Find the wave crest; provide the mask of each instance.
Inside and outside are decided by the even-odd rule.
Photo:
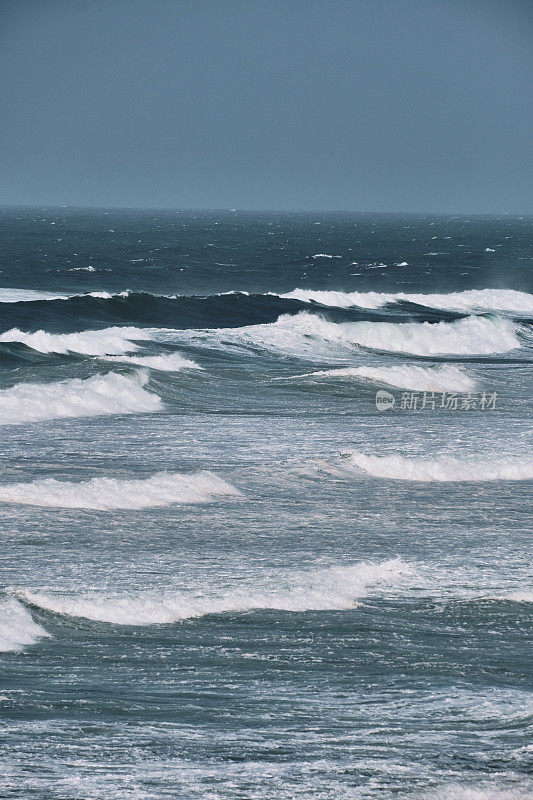
[[[267,609],[300,612],[315,610],[340,610],[353,608],[359,598],[401,583],[413,575],[413,568],[399,558],[378,563],[362,562],[346,567],[334,567],[313,572],[291,573],[277,576],[274,586],[244,586],[231,592],[201,592],[185,591],[162,595],[54,595],[24,590],[16,592],[16,596],[31,605],[56,613],[114,624],[137,625],[163,624],[211,614],[238,613],[261,609]]]
[[[292,378],[333,379],[358,379],[367,380],[413,391],[440,392],[472,392],[476,386],[475,381],[459,368],[454,366],[428,367],[402,365],[390,367],[352,367],[318,371],[297,376],[291,376]]]
[[[105,477],[101,477],[82,482],[63,482],[50,478],[32,482],[0,485],[0,502],[67,508],[81,508],[99,510],[122,509],[139,509],[149,507],[170,505],[176,503],[193,503],[206,502],[218,496],[240,496],[240,491],[208,470],[194,473],[187,474],[160,472],[147,479],[136,479],[124,480]]]
[[[50,384],[32,383],[20,383],[11,388],[0,391],[0,425],[29,423],[60,418],[94,416],[159,411],[162,407],[162,401],[158,396],[146,390],[143,385],[147,382],[147,376],[141,371],[135,375],[127,376],[112,372],[83,379],[70,379]]]
[[[118,355],[137,350],[137,345],[131,340],[147,340],[151,337],[146,330],[134,327],[113,327],[100,330],[89,330],[77,333],[61,334],[56,334],[41,330],[31,333],[14,328],[0,335],[0,342],[20,342],[35,350],[45,353],[63,353],[74,352],[89,355]]]
[[[307,312],[301,312],[295,315],[282,315],[273,323],[249,326],[237,329],[218,329],[214,331],[198,331],[170,332],[172,339],[181,338],[196,344],[255,346],[313,360],[346,358],[346,351],[351,352],[358,347],[389,352],[397,352],[423,356],[454,354],[461,355],[486,355],[505,352],[519,347],[518,326],[508,319],[481,317],[470,317],[452,322],[423,323],[355,322],[331,322],[318,315]]]
[[[350,451],[344,454],[341,470],[352,474],[355,467],[376,477],[389,479],[426,482],[455,482],[509,480],[522,480],[533,479],[533,459],[515,457],[501,458],[490,457],[471,459],[461,459],[447,456],[431,459],[407,458],[399,455],[385,456],[370,456],[357,451]]]
[[[101,360],[131,364],[147,368],[163,371],[180,371],[184,369],[195,369],[200,370],[204,369],[192,360],[188,359],[177,353],[172,353],[167,355],[145,356],[103,356]]]
[[[68,299],[68,295],[60,295],[50,292],[26,289],[12,288],[0,288],[0,303],[5,303],[30,302],[44,300],[51,300]]]
[[[282,298],[287,299],[298,300],[305,303],[309,303],[313,302],[321,305],[342,308],[348,308],[354,306],[367,309],[378,309],[390,302],[394,302],[395,294],[388,294],[377,292],[345,292],[329,290],[309,290],[296,288],[290,292],[278,295]]]
[[[525,292],[509,289],[494,289],[468,290],[460,292],[431,294],[413,293],[352,292],[309,290],[297,288],[288,293],[280,294],[282,298],[299,300],[303,302],[314,302],[323,305],[344,308],[355,306],[371,309],[376,309],[390,303],[409,302],[429,308],[466,313],[481,311],[497,311],[527,315],[533,314],[533,295]]]
[[[26,609],[14,598],[9,597],[0,602],[0,652],[15,652],[21,650],[24,646],[35,644],[40,638],[50,636],[41,626],[34,621]]]

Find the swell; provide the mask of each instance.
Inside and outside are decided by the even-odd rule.
[[[240,613],[262,609],[280,610],[294,612],[351,609],[359,599],[373,593],[382,593],[385,589],[401,585],[413,575],[413,568],[398,557],[384,562],[360,562],[349,566],[335,567],[309,572],[285,572],[259,581],[252,585],[243,585],[230,591],[210,586],[203,591],[179,591],[163,594],[133,594],[109,595],[93,594],[63,595],[21,590],[16,592],[16,598],[31,606],[68,616],[115,624],[130,625],[167,624],[191,618],[224,613]]]
[[[527,340],[527,328],[508,319],[491,315],[465,317],[449,322],[386,322],[380,321],[334,322],[321,315],[302,312],[295,315],[282,314],[275,322],[228,328],[196,329],[117,327],[58,334],[43,330],[28,332],[15,328],[0,334],[0,362],[16,364],[18,360],[44,364],[42,354],[69,358],[79,354],[165,371],[200,368],[196,362],[176,352],[155,354],[141,350],[141,345],[148,342],[152,345],[175,348],[179,346],[198,351],[209,349],[236,354],[271,352],[278,356],[344,365],[355,355],[368,350],[422,358],[492,356],[520,349]],[[460,376],[456,369],[457,385],[432,379],[445,376],[442,372],[424,376],[419,367],[418,382],[406,384],[407,368],[384,371],[382,377],[373,369],[360,369],[336,376],[364,377],[407,388],[424,389],[427,385],[436,390],[471,390],[466,379],[459,380]],[[319,376],[330,374],[322,371]]]
[[[491,602],[521,604],[531,602],[531,592],[513,589],[500,585],[488,587],[483,573],[470,573],[440,565],[411,564],[398,557],[382,561],[364,561],[309,570],[280,569],[233,582],[230,589],[226,583],[218,585],[212,579],[175,590],[119,591],[115,592],[89,591],[56,591],[32,589],[10,589],[10,596],[29,608],[60,615],[66,617],[116,625],[145,626],[176,623],[185,620],[220,614],[239,614],[262,610],[282,611],[294,613],[353,610],[366,598],[438,598],[462,602]]]
[[[154,340],[195,346],[245,350],[256,349],[271,351],[284,355],[314,361],[338,362],[363,349],[425,357],[452,355],[489,355],[506,352],[522,347],[519,335],[521,328],[511,320],[491,316],[467,317],[451,322],[371,322],[367,321],[335,323],[318,314],[302,312],[295,315],[282,315],[273,323],[224,329],[196,331],[151,331]]]
[[[72,332],[84,327],[103,327],[126,324],[133,324],[175,328],[197,328],[237,327],[250,324],[273,321],[282,313],[293,313],[305,307],[306,303],[265,295],[251,295],[240,293],[202,297],[191,296],[167,297],[144,293],[125,292],[113,295],[102,293],[74,296],[66,299],[46,300],[12,303],[4,305],[0,302],[0,319],[4,330],[15,327],[31,329],[39,320],[39,326],[55,332]]]
[[[102,292],[51,299],[21,300],[17,302],[3,302],[0,297],[0,329],[19,328],[35,330],[36,319],[39,326],[56,333],[77,331],[85,327],[105,327],[117,325],[142,325],[182,329],[195,328],[226,328],[273,322],[282,314],[293,314],[309,308],[310,302],[274,294],[251,294],[240,292],[204,296],[159,296],[148,293],[134,293],[128,291],[115,294]],[[369,320],[392,319],[394,309],[383,312],[375,310],[384,303],[376,305],[338,304],[326,302],[323,309],[334,319]],[[408,310],[398,307],[395,314],[398,320],[409,318],[429,321],[458,316],[451,312],[417,309]]]
[[[123,375],[113,372],[84,379],[69,379],[53,383],[20,383],[11,388],[0,391],[0,425],[24,424],[59,418],[97,416],[113,414],[126,414],[159,411],[162,407],[161,398],[143,388],[148,380],[146,374],[140,371],[132,376]]]
[[[211,615],[244,613],[262,610],[294,612],[354,610],[364,598],[428,597],[462,602],[491,602],[519,604],[531,603],[532,593],[499,585],[490,588],[483,573],[466,574],[463,570],[436,565],[411,564],[398,557],[383,561],[364,561],[309,570],[280,569],[236,582],[229,589],[226,582],[218,585],[211,579],[176,590],[116,591],[55,591],[24,588],[10,588],[7,600],[15,605],[16,612],[22,619],[22,631],[13,649],[20,649],[21,645],[35,643],[39,637],[50,635],[34,622],[25,608],[59,615],[64,617],[114,625],[143,626],[169,624]]]
[[[115,325],[132,324],[177,328],[203,328],[238,327],[275,321],[280,314],[292,313],[318,306],[341,319],[368,320],[391,319],[394,314],[399,319],[411,318],[418,321],[449,319],[474,313],[498,312],[521,318],[533,316],[533,295],[510,289],[493,289],[471,290],[446,294],[430,294],[395,292],[372,292],[297,289],[284,293],[269,292],[260,294],[237,291],[204,296],[173,295],[166,296],[143,292],[122,291],[114,294],[98,291],[77,295],[59,295],[16,289],[0,290],[0,325],[3,330],[15,327],[33,328],[37,319],[40,326],[55,332],[68,332],[85,327],[103,327]]]

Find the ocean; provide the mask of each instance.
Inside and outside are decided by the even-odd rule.
[[[80,210],[64,208],[2,208],[0,212],[0,504],[2,549],[0,595],[0,797],[30,800],[417,800],[521,800],[531,793],[531,666],[526,643],[531,621],[531,413],[533,218],[329,213]]]

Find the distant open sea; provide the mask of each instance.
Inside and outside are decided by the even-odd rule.
[[[82,210],[59,208],[2,208],[0,212],[0,709],[0,797],[45,800],[520,800],[531,795],[531,666],[526,640],[531,624],[532,334],[533,217]]]

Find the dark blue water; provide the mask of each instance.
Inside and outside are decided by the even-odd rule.
[[[527,644],[531,620],[531,410],[533,218],[330,214],[4,209],[0,213],[0,387],[2,559],[0,593],[0,797],[43,800],[282,799],[435,798],[439,800],[518,800],[530,792],[531,675]]]

